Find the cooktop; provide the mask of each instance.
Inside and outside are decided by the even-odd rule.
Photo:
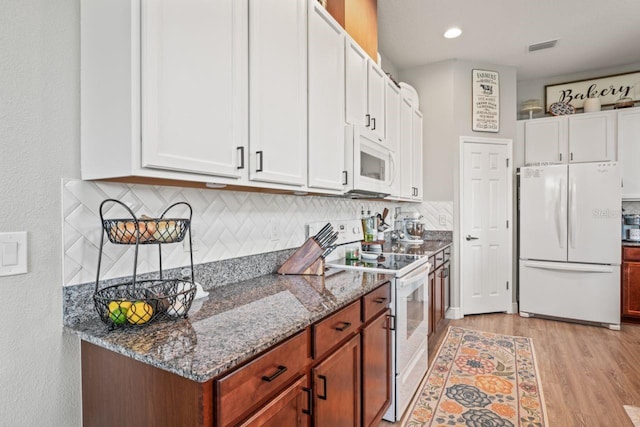
[[[378,253],[378,258],[368,259],[362,257],[357,260],[348,260],[344,258],[340,258],[329,261],[324,264],[328,267],[343,269],[358,270],[374,272],[394,274],[397,276],[402,276],[427,263],[428,257],[423,255],[388,253]],[[364,254],[373,254],[370,252]]]

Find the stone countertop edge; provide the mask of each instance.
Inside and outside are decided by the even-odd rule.
[[[97,318],[77,324],[64,326],[65,332],[78,335],[80,339],[149,365],[168,371],[197,382],[206,382],[233,368],[278,343],[302,331],[308,326],[355,301],[390,279],[390,275],[352,271],[340,271],[329,276],[291,276],[271,274],[209,290],[209,296],[193,302],[188,318],[174,321],[160,321],[141,326],[124,327],[110,331],[108,326]]]
[[[640,247],[640,242],[628,241],[622,241],[622,246],[633,247]]]

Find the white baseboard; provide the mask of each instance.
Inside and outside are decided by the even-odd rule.
[[[462,311],[460,307],[449,307],[449,308],[445,314],[445,318],[450,319],[462,319],[463,317]]]
[[[511,306],[511,309],[506,312],[509,314],[514,314],[518,313],[518,304],[517,302],[513,302]]]

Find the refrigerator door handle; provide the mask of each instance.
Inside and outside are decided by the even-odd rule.
[[[610,265],[584,264],[580,264],[560,262],[530,261],[525,261],[523,266],[527,267],[550,270],[582,272],[601,273],[611,273],[614,271],[614,267]]]
[[[575,191],[575,180],[570,177],[569,180],[569,198],[568,202],[569,208],[569,244],[572,249],[576,249],[575,234],[575,230],[577,218],[576,212]]]
[[[564,195],[566,191],[563,180],[560,180],[558,187],[558,193],[556,201],[556,230],[558,238],[560,248],[564,248],[564,244],[567,238],[566,233],[566,204],[564,199]]]

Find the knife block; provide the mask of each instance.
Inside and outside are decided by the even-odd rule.
[[[278,274],[303,275],[324,275],[324,259],[320,257],[324,253],[324,249],[312,238],[310,238],[293,253],[277,271]]]

